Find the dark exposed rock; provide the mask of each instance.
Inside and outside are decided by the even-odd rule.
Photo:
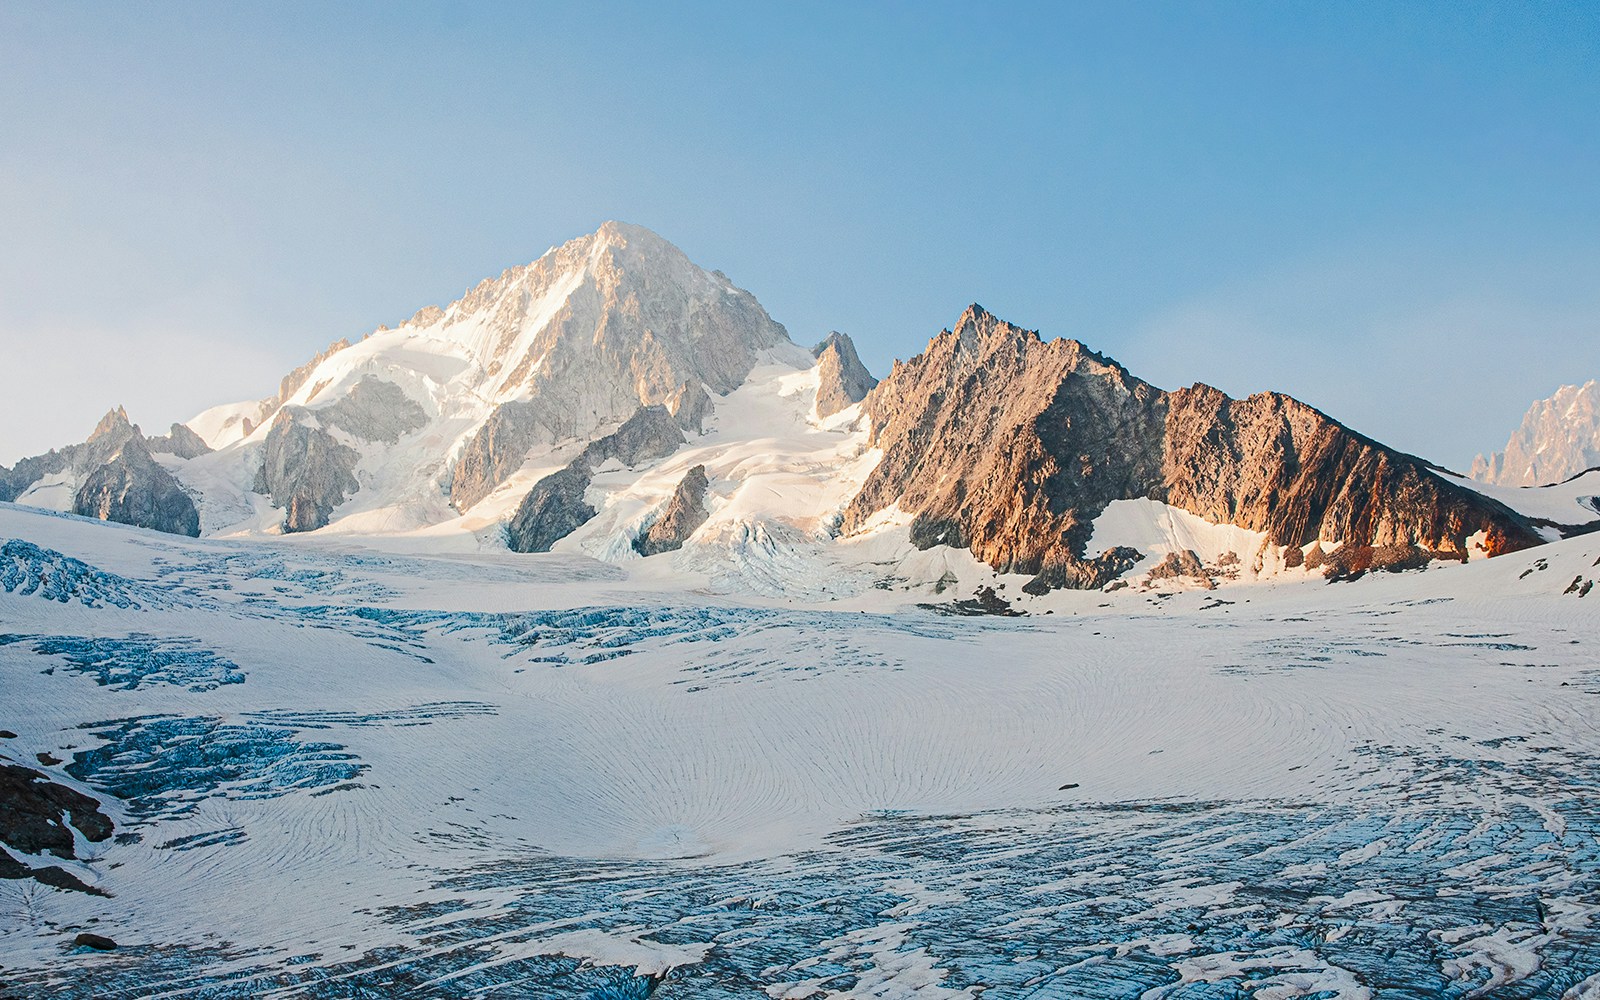
[[[812,355],[818,359],[819,385],[816,404],[817,416],[825,418],[861,401],[879,383],[861,362],[851,339],[847,335],[834,331],[813,348]]]
[[[116,949],[117,945],[115,941],[107,937],[89,932],[80,932],[74,939],[74,945],[78,947],[86,947],[96,950],[107,951]]]
[[[168,435],[148,438],[147,444],[151,453],[168,453],[184,459],[192,459],[213,451],[200,436],[183,423],[173,423]]]
[[[497,407],[467,442],[452,471],[450,490],[452,507],[463,513],[486,497],[520,467],[534,446],[556,442],[570,425],[570,416],[557,411],[540,399],[508,402]]]
[[[75,514],[171,533],[197,537],[200,529],[199,514],[193,502],[174,478],[153,459],[143,438],[135,433],[85,477],[75,496],[73,510]]]
[[[642,555],[648,556],[680,549],[684,543],[708,518],[705,499],[709,484],[704,465],[696,465],[686,473],[656,521],[634,541],[633,548]]]
[[[326,426],[335,427],[363,440],[394,444],[404,435],[423,426],[427,419],[426,412],[397,385],[369,374],[353,385],[345,395],[332,404],[315,410],[316,418]]]
[[[919,607],[946,615],[971,617],[980,616],[999,616],[1012,617],[1021,616],[1023,612],[1015,610],[1008,601],[1000,597],[992,587],[985,586],[978,589],[972,598],[954,601],[947,604],[920,603]]]
[[[286,407],[279,411],[268,433],[254,484],[255,491],[270,497],[274,506],[284,509],[284,532],[310,531],[327,525],[332,510],[360,488],[353,471],[359,456],[354,449],[338,442],[310,416],[310,412],[298,407]]]
[[[1037,574],[1026,590],[1103,586],[1139,559],[1133,551],[1086,553],[1094,519],[1113,500],[1145,497],[1165,502],[1212,520],[1265,532],[1271,545],[1300,547],[1322,537],[1357,546],[1410,546],[1452,559],[1465,551],[1468,537],[1484,531],[1490,555],[1540,543],[1529,520],[1496,502],[1443,480],[1423,461],[1383,447],[1289,397],[1268,392],[1237,401],[1206,385],[1165,393],[1073,340],[1041,341],[1037,334],[1006,324],[975,306],[917,357],[896,367],[864,402],[882,458],[847,511],[846,527],[852,527],[894,502],[915,515],[910,537],[920,548],[942,543],[967,548],[997,570]]]
[[[642,406],[614,432],[591,443],[581,455],[579,461],[587,462],[591,469],[597,468],[606,461],[615,459],[625,466],[632,467],[668,456],[685,442],[684,434],[663,405]]]
[[[108,839],[113,830],[112,821],[102,813],[96,800],[50,778],[45,772],[18,764],[0,761],[0,799],[6,806],[0,813],[0,841],[29,855],[47,852],[64,859],[75,858],[74,839],[69,826],[77,828],[90,843]]]
[[[516,552],[547,552],[558,541],[594,517],[596,510],[585,502],[584,495],[593,477],[589,466],[575,462],[540,480],[522,501],[507,528],[507,543]]]
[[[703,384],[697,381],[687,381],[664,402],[680,428],[686,432],[703,433],[704,422],[713,412],[713,403]]]
[[[520,552],[543,552],[593,517],[596,511],[583,500],[596,469],[608,460],[615,460],[628,467],[668,456],[684,442],[683,434],[664,406],[655,405],[640,408],[614,432],[593,442],[569,465],[539,481],[521,503],[507,527],[507,543],[512,550]]]

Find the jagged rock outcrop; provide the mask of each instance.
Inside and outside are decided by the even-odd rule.
[[[369,375],[356,382],[345,394],[330,405],[322,406],[312,411],[323,425],[337,428],[366,441],[395,443],[403,436],[422,427],[427,421],[426,412],[394,383]]]
[[[471,508],[520,467],[530,448],[586,435],[644,405],[669,402],[687,385],[726,395],[743,382],[764,351],[790,343],[786,333],[751,296],[718,273],[702,270],[664,239],[641,227],[608,221],[593,235],[565,243],[534,262],[484,282],[446,309],[420,312],[399,331],[456,339],[478,361],[476,394],[504,402],[465,443],[449,475],[452,505],[461,512]],[[693,427],[698,405],[672,407],[686,427]]]
[[[1385,448],[1287,396],[1268,392],[1237,401],[1206,385],[1165,393],[1074,340],[1045,341],[974,306],[917,357],[896,367],[864,402],[882,458],[846,512],[845,526],[852,527],[893,503],[914,514],[911,538],[920,548],[942,543],[971,549],[978,558],[1001,571],[1035,574],[1029,589],[1102,587],[1141,558],[1132,549],[1086,552],[1094,520],[1112,500],[1146,498],[1166,502],[1211,520],[1264,532],[1271,545],[1301,547],[1320,538],[1361,548],[1408,549],[1446,558],[1464,558],[1468,538],[1481,532],[1491,555],[1542,541],[1526,517],[1436,476],[1424,461]]]
[[[63,484],[72,490],[71,510],[77,514],[176,534],[199,535],[199,517],[193,501],[170,474],[152,458],[150,444],[120,406],[106,413],[86,441],[20,461],[13,470],[0,469],[0,500],[13,501],[23,496],[32,486],[49,476],[66,475]],[[184,437],[179,445],[187,450],[196,443]],[[166,445],[173,438],[156,439]],[[182,425],[174,425],[176,435]]]
[[[640,408],[615,431],[593,442],[567,466],[539,481],[521,503],[507,526],[507,542],[512,551],[525,552],[547,552],[555,543],[594,517],[596,510],[585,502],[584,495],[596,470],[612,459],[629,468],[668,456],[684,443],[684,435],[664,406],[654,405]]]
[[[143,438],[135,432],[119,449],[86,475],[74,497],[73,512],[80,515],[197,538],[200,528],[199,513],[193,501],[174,478],[153,459]]]
[[[360,456],[354,449],[337,441],[307,410],[287,406],[278,412],[267,435],[254,485],[256,492],[270,497],[272,504],[286,511],[282,526],[285,532],[311,531],[326,525],[333,510],[360,488],[353,472]]]
[[[191,459],[210,453],[213,449],[197,434],[186,425],[181,423],[173,423],[168,435],[149,438],[146,442],[151,453],[168,453],[184,459]]]
[[[293,405],[280,408],[268,433],[253,488],[285,511],[284,532],[313,531],[326,525],[333,511],[360,488],[354,470],[361,457],[356,449],[338,440],[330,431],[331,427],[361,440],[392,443],[426,423],[426,412],[395,384],[367,375],[332,403],[314,409]]]
[[[1503,452],[1477,456],[1471,468],[1471,477],[1480,481],[1507,486],[1538,486],[1559,483],[1594,468],[1600,467],[1600,381],[1592,380],[1582,386],[1564,385],[1550,398],[1536,402],[1527,412],[1518,430],[1510,437]]]
[[[817,417],[826,418],[863,400],[878,382],[861,362],[852,341],[847,335],[834,331],[814,347],[812,353],[817,360],[819,383],[816,406]]]
[[[125,409],[119,406],[104,415],[85,442],[52,450],[43,455],[21,459],[11,471],[0,467],[0,501],[14,501],[45,477],[65,473],[81,476],[101,465],[121,449],[124,443],[139,435],[138,428],[129,422]]]
[[[666,407],[682,430],[697,434],[704,433],[704,421],[710,417],[714,409],[714,405],[703,384],[695,381],[690,381],[685,383],[665,401]]]
[[[655,521],[635,539],[633,548],[642,555],[648,556],[680,549],[684,543],[710,516],[704,501],[710,484],[703,465],[696,465],[687,472]]]
[[[572,417],[542,399],[511,401],[496,407],[474,435],[470,438],[453,468],[450,480],[451,505],[458,511],[466,511],[486,497],[522,465],[531,449],[538,445],[551,444],[573,431]]]

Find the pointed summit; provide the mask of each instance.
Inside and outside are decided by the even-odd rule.
[[[860,402],[878,383],[862,363],[849,336],[834,330],[812,349],[813,356],[818,359],[819,384],[816,406],[817,417],[825,418]]]

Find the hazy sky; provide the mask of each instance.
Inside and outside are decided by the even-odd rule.
[[[269,395],[281,374],[332,340],[394,322],[614,217],[648,226],[750,290],[804,344],[836,328],[851,333],[874,371],[914,353],[973,300],[1015,323],[1081,339],[1164,388],[1205,380],[1237,395],[1270,388],[1290,392],[1385,442],[1458,467],[1505,440],[1532,399],[1600,374],[1600,4],[1415,4],[1373,3],[975,5],[600,4],[533,5],[3,3],[0,22],[0,463],[79,439],[118,401],[151,432],[218,402]]]

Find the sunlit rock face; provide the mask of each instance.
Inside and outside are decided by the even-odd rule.
[[[679,249],[643,227],[609,221],[592,235],[568,242],[533,262],[486,281],[445,310],[410,322],[462,342],[481,368],[479,393],[502,402],[464,446],[450,476],[451,505],[464,512],[485,497],[519,466],[530,448],[567,438],[588,436],[607,422],[625,418],[641,405],[668,403],[684,427],[697,430],[710,404],[704,390],[725,395],[742,383],[765,350],[792,343],[751,294],[736,287],[723,274],[698,268]]]
[[[1539,486],[1563,482],[1590,469],[1600,467],[1600,381],[1592,380],[1582,386],[1564,385],[1552,397],[1534,403],[1501,452],[1476,456],[1470,475],[1479,481],[1506,486]]]
[[[847,524],[856,525],[893,504],[916,515],[911,537],[920,547],[948,544],[967,548],[997,570],[1035,574],[1034,589],[1102,587],[1139,558],[1132,550],[1086,551],[1094,519],[1114,500],[1146,498],[1165,502],[1208,519],[1265,533],[1270,546],[1297,547],[1319,540],[1339,542],[1368,554],[1363,570],[1390,553],[1464,559],[1469,538],[1480,533],[1490,555],[1536,544],[1541,540],[1526,517],[1434,475],[1427,463],[1384,447],[1290,397],[1268,392],[1237,401],[1206,385],[1164,392],[1072,339],[1045,341],[974,306],[915,359],[897,365],[864,402],[882,458],[847,511]]]

